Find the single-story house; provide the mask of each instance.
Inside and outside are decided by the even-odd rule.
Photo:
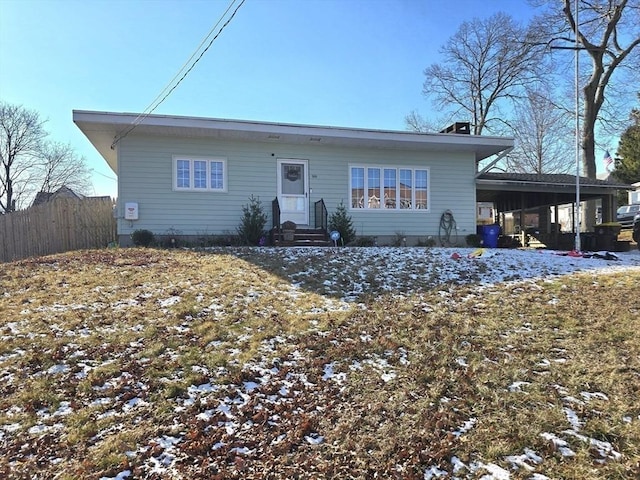
[[[476,232],[476,178],[479,162],[513,147],[513,138],[471,135],[466,133],[421,133],[161,115],[139,116],[135,114],[88,111],[73,111],[73,120],[118,176],[117,231],[121,245],[129,245],[131,233],[138,229],[148,229],[160,236],[169,232],[190,237],[235,233],[250,195],[259,198],[268,217],[267,228],[278,227],[287,220],[306,228],[326,228],[326,218],[342,203],[346,206],[358,236],[374,237],[381,246],[401,234],[409,245],[432,237],[437,243],[443,212],[452,212],[457,228],[454,241],[463,244],[465,236]]]
[[[636,182],[631,185],[633,189],[628,192],[628,202],[629,204],[640,203],[640,182]]]

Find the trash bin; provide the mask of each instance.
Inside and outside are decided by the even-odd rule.
[[[497,248],[498,244],[498,239],[500,231],[499,225],[483,225],[482,228],[482,238],[483,246],[490,248]]]

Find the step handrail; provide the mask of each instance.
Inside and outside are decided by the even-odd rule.
[[[282,231],[280,219],[281,217],[281,210],[279,204],[277,196],[272,202],[272,235],[277,235],[277,240],[282,241]]]
[[[328,214],[324,200],[322,198],[314,203],[315,217],[315,229],[321,229],[326,232],[328,225]]]

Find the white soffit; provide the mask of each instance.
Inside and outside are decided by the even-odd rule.
[[[228,140],[290,144],[324,145],[357,148],[372,148],[453,152],[473,152],[477,162],[513,146],[513,138],[503,137],[475,136],[466,134],[420,133],[409,132],[275,123],[178,116],[148,115],[128,135],[142,135],[193,137],[201,137]],[[138,114],[73,110],[73,120],[113,169],[117,171],[117,159],[116,148],[111,148],[115,138],[128,130],[137,119]]]

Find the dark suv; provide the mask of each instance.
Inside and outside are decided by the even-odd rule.
[[[628,228],[632,227],[633,223],[634,217],[637,213],[640,213],[640,204],[631,204],[629,205],[623,205],[617,209],[617,222],[621,224],[622,228]]]
[[[633,240],[637,243],[638,250],[640,250],[640,212],[635,215],[633,222],[633,231],[632,236]]]

